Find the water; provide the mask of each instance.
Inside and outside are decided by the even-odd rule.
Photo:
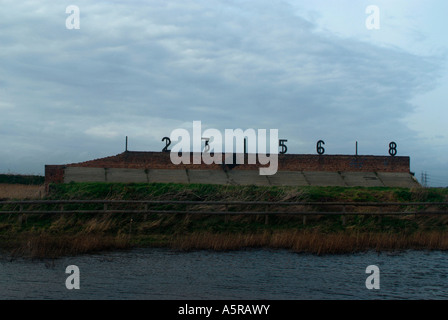
[[[345,255],[328,255],[320,256],[293,253],[285,250],[254,250],[223,252],[204,251],[180,252],[164,249],[136,249],[134,250],[63,258],[55,260],[36,261],[0,259],[0,299],[151,299],[189,299],[257,299],[280,300],[315,299],[448,299],[448,253],[437,251],[407,251],[395,254],[378,254],[373,252]],[[366,289],[366,267],[370,265],[377,265],[380,271],[380,289]],[[80,289],[67,290],[65,282],[70,275],[64,272],[69,264],[78,266],[80,273]]]

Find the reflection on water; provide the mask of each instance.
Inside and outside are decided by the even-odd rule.
[[[178,252],[165,249],[137,249],[129,251],[61,258],[54,261],[0,260],[0,299],[221,299],[266,299],[270,300],[323,299],[448,299],[448,253],[437,251],[408,251],[396,254],[378,254],[374,252],[346,255],[333,255],[319,256],[304,254],[298,254],[283,250],[249,250],[225,252],[202,251],[190,252]],[[64,284],[68,276],[65,272],[67,265],[77,265],[80,271],[80,290],[68,290]],[[368,265],[377,265],[380,270],[380,290],[367,290],[365,283],[368,276],[365,272]]]

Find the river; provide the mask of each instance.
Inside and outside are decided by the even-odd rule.
[[[299,254],[284,250],[247,250],[223,252],[205,251],[182,252],[166,249],[147,248],[62,258],[54,260],[33,260],[0,258],[0,299],[94,299],[111,300],[144,299],[150,300],[243,299],[289,300],[308,299],[448,299],[448,252],[434,251],[407,251],[395,253],[380,253],[372,252],[342,255],[323,255]],[[370,264],[378,267],[374,282],[379,284],[379,289],[367,289],[366,280],[371,274],[365,271]],[[66,288],[66,279],[78,275],[79,289]],[[78,269],[77,274],[66,273],[66,267],[74,264]]]

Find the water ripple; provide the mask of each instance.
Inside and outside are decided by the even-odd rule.
[[[64,258],[48,261],[9,260],[0,256],[0,299],[186,299],[265,299],[269,300],[326,299],[448,299],[448,286],[447,271],[448,253],[437,251],[405,251],[392,254],[381,254],[371,252],[348,255],[329,255],[319,256],[293,253],[285,250],[251,250],[224,252],[203,251],[187,252],[178,252],[166,249],[138,249],[134,250]],[[68,290],[65,286],[66,275],[65,268],[69,265],[77,265],[80,270],[81,286],[80,290]],[[380,290],[368,290],[364,284],[368,276],[365,272],[367,265],[377,265],[380,270]]]

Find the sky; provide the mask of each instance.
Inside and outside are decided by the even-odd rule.
[[[325,154],[354,154],[357,140],[359,155],[388,155],[390,141],[397,143],[397,155],[410,157],[411,170],[419,180],[425,171],[430,186],[448,186],[448,139],[446,97],[448,90],[448,44],[446,15],[448,2],[441,0],[418,1],[410,0],[315,0],[141,0],[130,1],[98,0],[64,1],[58,0],[24,1],[0,0],[0,173],[44,174],[44,165],[74,163],[119,154],[125,150],[125,136],[129,137],[129,151],[161,151],[166,144],[160,140],[179,127],[191,130],[193,121],[201,121],[203,129],[278,129],[280,139],[287,139],[288,153],[315,154],[317,140],[325,140]],[[79,7],[79,29],[66,27],[73,24],[74,12],[65,10],[70,6]],[[372,20],[372,12],[365,9],[375,5],[378,20]],[[374,25],[378,28],[367,28],[366,21]]]

